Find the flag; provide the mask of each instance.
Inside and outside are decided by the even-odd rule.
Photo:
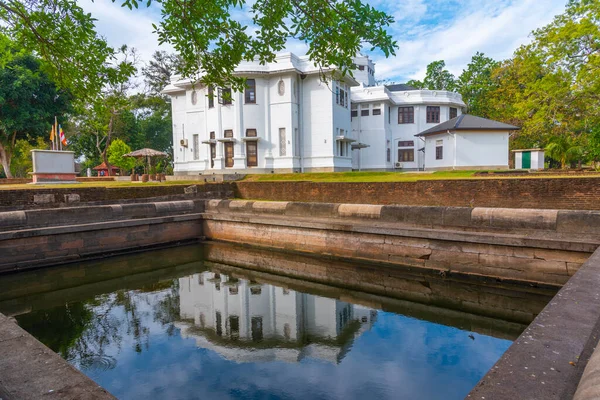
[[[50,140],[53,144],[54,143],[55,133],[55,128],[53,124],[52,127],[50,134]]]
[[[64,147],[65,145],[66,147],[67,143],[66,138],[62,128],[59,124],[59,136],[60,140]]]

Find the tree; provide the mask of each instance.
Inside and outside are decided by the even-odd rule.
[[[12,178],[10,165],[17,139],[33,140],[37,137],[48,135],[55,116],[63,116],[72,111],[71,104],[71,95],[64,90],[60,90],[43,70],[40,61],[30,54],[16,53],[12,52],[10,60],[0,70],[0,161],[7,177]]]
[[[408,81],[407,84],[419,89],[438,90],[445,90],[452,91],[456,89],[455,77],[448,71],[444,68],[446,63],[442,60],[432,62],[428,65],[425,79],[423,81],[415,80]]]
[[[462,73],[456,82],[457,90],[462,96],[463,100],[467,105],[467,112],[471,114],[486,118],[490,118],[492,113],[489,93],[496,88],[497,84],[492,78],[492,73],[500,64],[491,58],[485,56],[483,53],[477,52],[472,58],[466,69]]]
[[[142,72],[146,86],[146,92],[149,96],[169,98],[169,96],[166,96],[160,93],[169,83],[172,75],[180,71],[181,59],[177,55],[168,53],[164,51],[157,51],[153,53],[152,59],[148,62],[146,66],[142,68]]]
[[[577,143],[575,138],[565,135],[554,137],[546,147],[545,151],[548,156],[560,162],[562,169],[565,169],[570,162],[581,160],[583,153],[583,147]]]
[[[243,78],[232,74],[240,61],[257,59],[262,63],[274,61],[275,53],[284,49],[288,39],[295,38],[307,44],[309,58],[322,69],[334,66],[344,74],[353,69],[353,56],[365,45],[380,49],[386,56],[394,55],[397,45],[386,30],[394,21],[392,17],[359,0],[329,1],[295,0],[258,0],[249,5],[243,0],[227,0],[219,2],[201,1],[160,0],[161,22],[154,27],[160,42],[172,45],[182,60],[181,71],[185,77],[220,86],[230,85],[243,90]],[[118,77],[111,76],[111,68],[105,65],[119,52],[109,47],[96,33],[93,16],[85,12],[73,0],[0,0],[0,20],[10,35],[26,48],[36,52],[47,61],[50,74],[79,97],[83,98],[98,92],[107,84],[115,84]],[[236,10],[249,11],[255,28],[250,28],[235,19]],[[131,9],[139,7],[138,0],[122,0],[122,5]],[[144,5],[151,6],[153,0],[148,0]]]
[[[128,171],[134,168],[136,163],[134,158],[128,157],[123,157],[123,155],[131,152],[131,149],[126,143],[119,139],[115,139],[110,145],[108,149],[108,159],[111,165],[117,166],[123,171]]]
[[[16,141],[11,162],[11,172],[14,177],[27,177],[28,173],[33,171],[33,162],[31,154],[31,150],[36,149],[48,149],[48,145],[43,137],[37,137],[35,141],[31,143],[27,140],[23,139],[19,139]]]

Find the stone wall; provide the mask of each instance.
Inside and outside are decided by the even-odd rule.
[[[203,218],[203,234],[209,239],[227,241],[370,262],[376,262],[400,266],[410,270],[432,270],[442,275],[475,275],[496,277],[501,280],[527,281],[558,285],[564,284],[600,244],[600,212],[583,211],[531,210],[472,208],[391,206],[320,203],[260,202],[237,200],[209,200]]]
[[[108,255],[136,249],[153,248],[163,245],[198,240],[202,235],[200,220],[205,201],[199,200],[180,201],[73,208],[66,208],[59,210],[31,210],[0,213],[0,272],[11,271],[60,264],[85,258]]]
[[[190,186],[173,184],[167,185],[144,185],[140,183],[140,186],[114,187],[98,187],[42,188],[4,190],[0,190],[0,210],[15,210],[40,208],[72,207],[82,203],[86,205],[100,203],[115,203],[120,204],[143,199],[147,201],[151,199],[172,200],[191,198],[199,198],[203,199],[214,198],[227,198],[233,195],[232,187],[227,183],[192,185],[193,190],[189,190]],[[186,194],[186,187],[189,193]]]
[[[398,204],[432,206],[528,208],[547,209],[600,210],[600,178],[596,177],[584,178],[571,177],[567,178],[530,178],[496,179],[434,180],[424,180],[412,182],[344,183],[290,182],[234,182],[235,197],[243,199],[308,202],[353,203],[362,204]]]

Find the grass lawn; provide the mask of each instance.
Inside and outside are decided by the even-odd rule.
[[[244,178],[244,181],[254,181],[258,182],[269,181],[300,181],[323,182],[405,182],[424,180],[478,179],[523,179],[556,178],[571,178],[578,175],[554,175],[550,174],[538,175],[495,176],[491,174],[488,176],[483,175],[475,176],[476,171],[438,171],[426,173],[427,172],[363,172],[354,171],[350,172],[308,173],[272,174],[263,174],[249,175]]]

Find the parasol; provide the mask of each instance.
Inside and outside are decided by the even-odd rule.
[[[123,157],[146,158],[147,164],[147,168],[145,172],[148,173],[150,166],[150,159],[153,157],[168,157],[167,153],[148,148],[142,148],[144,149],[137,150],[123,155]]]

